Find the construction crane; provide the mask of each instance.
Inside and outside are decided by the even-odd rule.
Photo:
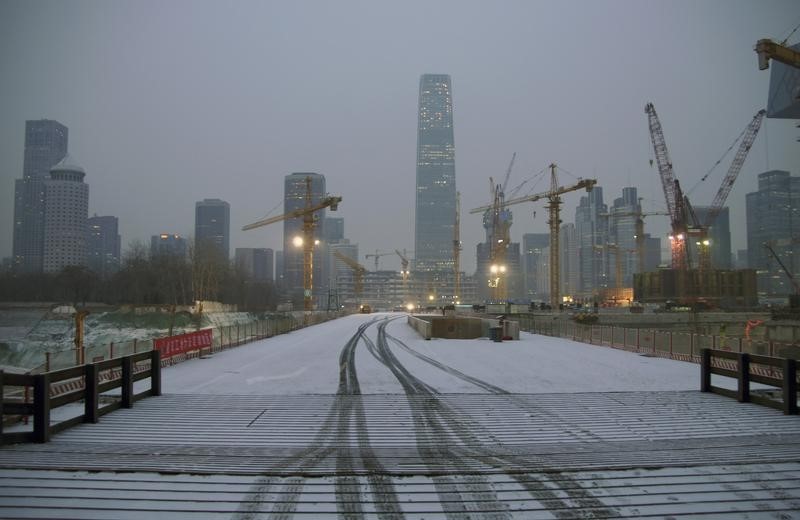
[[[769,68],[769,61],[772,59],[796,68],[800,68],[800,52],[785,45],[787,41],[777,43],[770,39],[762,39],[757,41],[754,49],[758,56],[758,62],[759,70],[765,70]]]
[[[708,236],[708,231],[715,222],[722,209],[727,198],[753,144],[766,113],[763,109],[757,112],[743,133],[740,145],[725,177],[706,215],[704,222],[697,223],[700,230],[700,235],[697,239],[700,269],[708,269],[710,265],[710,260]]]
[[[409,261],[406,255],[405,249],[402,254],[399,249],[395,249],[395,253],[400,257],[401,261],[401,273],[403,277],[404,281],[406,281],[410,273],[409,268]]]
[[[460,302],[461,289],[460,266],[460,255],[462,248],[460,237],[460,192],[456,192],[455,220],[454,225],[453,254],[454,260],[454,295],[453,299],[455,305]]]
[[[469,212],[472,214],[485,212],[491,209],[496,212],[498,206],[504,207],[524,202],[535,202],[542,199],[548,199],[547,207],[549,214],[548,224],[550,229],[550,302],[553,308],[558,308],[560,296],[560,286],[559,279],[560,275],[559,256],[559,226],[561,222],[560,217],[561,195],[584,188],[589,193],[597,182],[596,179],[581,179],[576,184],[569,186],[559,186],[556,171],[557,167],[554,162],[549,165],[551,172],[551,190],[533,195],[516,198],[499,202],[496,197],[493,204],[473,209]]]
[[[311,186],[312,180],[310,176],[305,178],[306,188],[305,207],[294,210],[281,215],[263,219],[242,227],[243,231],[249,230],[274,223],[294,218],[303,218],[303,277],[304,299],[304,310],[310,312],[313,308],[312,294],[313,286],[313,261],[314,231],[318,218],[316,212],[328,207],[335,212],[343,197],[338,196],[327,196],[315,204],[313,204]]]
[[[379,258],[383,256],[393,255],[395,253],[391,252],[381,252],[377,250],[376,250],[374,254],[366,254],[365,259],[374,258],[375,267],[375,271],[378,271],[379,265]]]
[[[799,299],[800,297],[800,285],[791,272],[782,261],[779,256],[774,250],[770,244],[765,242],[763,245],[765,249],[767,249],[775,259],[778,263],[795,289],[795,293]]]
[[[334,248],[333,253],[335,257],[343,262],[353,270],[354,278],[354,291],[357,302],[360,302],[363,286],[363,280],[366,272],[366,268],[353,259],[345,255],[338,250]]]

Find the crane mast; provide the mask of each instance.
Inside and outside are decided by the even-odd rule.
[[[335,212],[343,197],[338,196],[326,196],[318,204],[313,204],[311,185],[312,181],[311,177],[305,177],[306,186],[305,207],[285,213],[281,215],[260,220],[242,227],[243,231],[249,230],[292,218],[303,217],[303,277],[304,299],[304,310],[309,311],[313,310],[312,292],[313,288],[313,263],[314,231],[318,217],[313,213],[328,207]]]
[[[553,308],[557,308],[560,300],[560,280],[559,249],[559,234],[561,195],[582,189],[590,192],[596,183],[596,179],[581,179],[575,184],[567,187],[559,186],[556,172],[557,166],[553,162],[549,167],[551,171],[551,183],[550,190],[538,194],[506,200],[501,200],[496,194],[493,204],[483,206],[470,210],[470,214],[483,213],[491,209],[497,214],[501,208],[524,202],[535,202],[542,199],[548,199],[547,208],[549,212],[549,218],[547,222],[550,228],[550,271],[551,275],[550,286],[550,303]]]

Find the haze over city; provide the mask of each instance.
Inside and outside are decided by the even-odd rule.
[[[758,111],[766,106],[770,73],[759,70],[753,45],[760,38],[784,39],[800,20],[795,1],[433,2],[148,2],[0,2],[0,186],[0,257],[11,256],[14,180],[22,177],[25,120],[51,118],[69,127],[69,152],[85,169],[90,191],[89,214],[118,216],[123,245],[163,232],[193,235],[195,201],[219,197],[231,205],[231,247],[282,247],[282,225],[241,232],[241,226],[282,210],[284,176],[296,171],[324,174],[329,192],[344,197],[336,216],[345,218],[345,236],[359,245],[361,256],[376,250],[413,249],[418,78],[425,73],[449,74],[452,79],[457,189],[461,192],[462,266],[467,273],[475,270],[475,247],[484,237],[480,216],[468,214],[469,209],[490,202],[489,176],[501,181],[514,151],[517,156],[509,187],[528,181],[522,193],[542,192],[550,186],[541,172],[552,161],[575,177],[597,179],[608,204],[627,186],[638,187],[645,211],[664,210],[664,201],[643,107],[651,101],[658,110],[677,177],[696,206],[711,203],[733,154],[698,184]],[[744,195],[757,189],[756,174],[776,168],[797,174],[800,163],[800,132],[793,121],[766,119],[729,198],[733,252],[745,247]],[[547,231],[544,204],[516,205],[512,239],[519,242],[523,233]],[[668,230],[667,217],[650,217],[645,231],[664,238]],[[562,220],[572,222],[580,193],[566,194]],[[383,269],[399,269],[399,257],[381,258]]]

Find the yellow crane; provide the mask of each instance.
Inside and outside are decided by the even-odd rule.
[[[757,41],[754,49],[758,56],[758,62],[759,70],[765,70],[769,68],[769,61],[772,59],[796,68],[800,68],[800,52],[785,45],[786,41],[778,43],[770,39],[762,39]]]
[[[354,276],[354,289],[356,300],[360,302],[363,286],[363,279],[366,272],[366,268],[353,259],[345,255],[338,250],[334,248],[333,253],[335,257],[344,263],[353,270]]]
[[[554,163],[549,165],[551,172],[551,188],[547,191],[533,195],[520,197],[500,202],[495,201],[492,205],[488,205],[473,209],[469,212],[472,214],[484,212],[498,205],[504,207],[524,202],[533,202],[543,199],[548,199],[547,208],[549,212],[550,243],[550,299],[551,307],[558,308],[560,296],[560,288],[559,278],[560,274],[559,257],[559,235],[561,195],[584,188],[588,193],[598,181],[594,179],[581,179],[576,184],[569,186],[559,186],[556,171],[557,167]]]
[[[242,227],[243,231],[249,230],[274,223],[294,218],[303,218],[303,260],[304,311],[309,311],[313,309],[312,299],[313,281],[313,260],[314,232],[318,218],[314,213],[328,207],[335,212],[343,197],[338,196],[327,196],[315,205],[312,200],[311,177],[305,177],[306,186],[305,207],[294,210],[281,215],[263,219]]]
[[[393,255],[395,253],[391,252],[381,252],[377,250],[376,250],[374,254],[369,254],[365,255],[365,259],[374,258],[375,267],[375,271],[378,271],[379,265],[379,258],[383,256]]]

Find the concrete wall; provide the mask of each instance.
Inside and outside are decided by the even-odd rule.
[[[427,340],[431,339],[431,335],[432,331],[431,322],[419,318],[414,316],[409,315],[407,320],[408,324],[418,332],[423,338]]]
[[[424,339],[431,339],[432,337],[450,339],[473,339],[483,337],[489,337],[489,327],[497,327],[501,325],[498,319],[459,317],[423,316],[425,317],[409,316],[408,322]],[[505,320],[503,326],[503,337],[509,337],[515,340],[519,340],[519,322]]]

